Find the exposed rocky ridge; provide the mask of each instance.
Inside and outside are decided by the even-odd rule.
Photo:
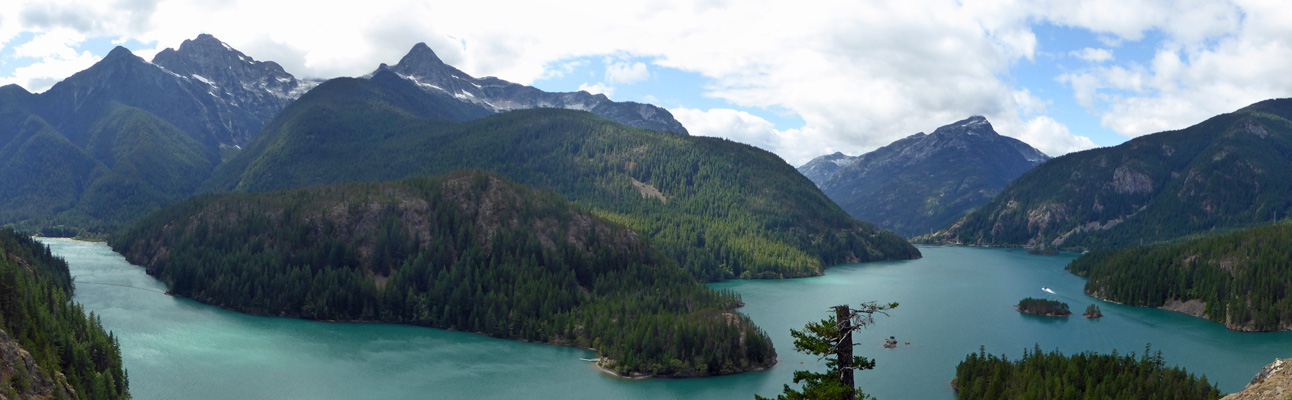
[[[78,399],[76,391],[66,382],[66,378],[62,374],[52,377],[45,374],[32,355],[9,336],[4,330],[0,330],[0,399],[26,400],[45,399]]]
[[[653,105],[633,102],[615,102],[601,94],[594,95],[583,91],[575,92],[549,93],[530,86],[517,84],[493,77],[475,78],[442,61],[425,43],[418,43],[394,67],[382,63],[373,75],[383,71],[391,71],[412,82],[427,93],[445,94],[464,102],[477,105],[496,113],[520,109],[543,108],[560,108],[587,111],[633,127],[684,134],[689,133],[667,110]]]
[[[853,216],[906,236],[913,236],[944,228],[963,216],[966,212],[987,202],[1013,179],[1050,158],[1020,140],[999,135],[984,117],[974,116],[939,128],[930,134],[917,133],[855,158],[852,162],[839,168],[820,185],[823,192]]]
[[[153,58],[152,63],[183,77],[209,85],[208,92],[230,106],[247,110],[262,126],[295,99],[318,84],[318,80],[299,80],[272,61],[257,61],[208,34],[201,34],[197,38],[184,41],[178,49],[164,49]],[[259,129],[253,126],[254,131],[238,131],[226,144],[240,145],[248,142]]]
[[[1292,100],[1277,99],[1260,102],[1228,114],[1223,114],[1182,130],[1157,133],[1136,138],[1121,145],[1073,153],[1051,160],[1019,177],[990,202],[931,238],[936,242],[1000,246],[1055,247],[1075,249],[1105,248],[1148,243],[1217,230],[1258,225],[1292,212],[1292,192],[1285,183],[1292,180]]]
[[[797,168],[798,171],[819,187],[823,185],[827,179],[840,169],[854,161],[858,157],[846,155],[840,152],[835,153],[818,157]]]
[[[1292,368],[1288,368],[1292,363],[1292,359],[1276,359],[1272,363],[1263,368],[1242,391],[1225,396],[1221,400],[1286,400],[1292,393]]]

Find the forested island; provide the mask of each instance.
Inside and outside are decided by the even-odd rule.
[[[956,377],[952,384],[959,400],[1017,400],[1084,399],[1101,400],[1105,399],[1128,400],[1154,399],[1207,400],[1220,398],[1220,391],[1204,377],[1197,377],[1178,367],[1166,368],[1160,352],[1152,353],[1148,349],[1139,358],[1133,353],[1126,355],[1087,352],[1066,356],[1056,351],[1046,353],[1036,345],[1031,351],[1025,350],[1022,358],[1012,361],[1006,357],[986,353],[985,349],[970,354],[956,368]]]
[[[1031,298],[1022,299],[1015,307],[1019,312],[1050,317],[1066,317],[1071,315],[1068,304],[1052,300]]]
[[[1093,251],[1074,260],[1068,268],[1073,274],[1089,278],[1084,291],[1094,296],[1134,306],[1159,307],[1182,312],[1220,322],[1230,329],[1245,331],[1274,331],[1292,328],[1292,299],[1287,288],[1292,287],[1292,224],[1283,223],[1169,244],[1163,244],[1112,250]]]
[[[8,228],[0,229],[0,398],[123,399],[130,398],[126,373],[122,366],[119,346],[115,338],[101,327],[98,319],[91,314],[87,316],[81,306],[71,302],[73,285],[66,262],[52,255],[47,247]]]
[[[472,170],[435,178],[419,177],[391,183],[344,184],[268,193],[200,196],[165,209],[114,235],[109,245],[165,283],[174,294],[245,313],[335,321],[374,321],[403,323],[480,333],[491,336],[591,348],[602,354],[601,365],[620,374],[685,377],[725,374],[764,368],[776,363],[776,354],[767,335],[734,309],[741,304],[737,294],[710,290],[634,231],[576,208],[554,193],[524,187],[493,173]]]

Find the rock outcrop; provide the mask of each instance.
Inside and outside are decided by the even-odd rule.
[[[1264,367],[1242,391],[1225,396],[1221,400],[1285,400],[1292,394],[1292,368],[1289,368],[1291,359],[1276,359],[1274,362]]]
[[[71,387],[62,374],[52,377],[45,374],[32,355],[24,349],[4,331],[0,329],[0,399],[26,400],[31,399],[50,399],[54,398],[69,399],[78,399],[76,392]]]

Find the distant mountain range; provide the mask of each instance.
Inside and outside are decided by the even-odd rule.
[[[383,64],[369,76],[373,77],[385,71],[389,71],[416,84],[418,88],[429,93],[446,95],[458,100],[478,107],[490,113],[537,108],[558,108],[585,111],[634,127],[683,134],[688,134],[687,130],[665,109],[652,105],[633,102],[615,102],[600,94],[593,95],[586,92],[549,93],[529,86],[520,85],[493,77],[477,79],[441,61],[427,44],[419,43],[393,67]]]
[[[820,275],[826,266],[842,263],[917,257],[919,253],[901,238],[852,219],[774,154],[750,146],[716,138],[698,137],[634,128],[585,112],[547,108],[512,111],[462,123],[426,117],[443,111],[444,93],[422,91],[415,83],[385,70],[368,79],[340,78],[320,85],[284,110],[255,142],[218,168],[204,190],[260,192],[345,182],[395,180],[421,174],[437,175],[468,167],[495,171],[520,183],[554,191],[602,216],[643,233],[687,270],[704,280]]]
[[[974,208],[986,203],[1015,178],[1048,159],[1047,155],[1019,140],[999,135],[984,117],[975,116],[936,129],[932,134],[918,133],[857,157],[849,157],[840,153],[819,157],[799,168],[801,173],[818,183],[824,193],[855,218],[875,223],[881,227],[909,237],[928,233],[948,226]]]
[[[1213,231],[1265,224],[1292,211],[1292,98],[1261,101],[1231,113],[1219,115],[1185,129],[1141,136],[1114,147],[1089,150],[1065,155],[1045,163],[1019,177],[990,202],[931,238],[935,241],[983,245],[1090,249],[1145,244]]]
[[[91,232],[101,234],[167,204],[171,204],[192,194],[221,162],[255,139],[265,126],[285,108],[322,81],[294,77],[274,62],[256,61],[210,35],[203,34],[174,48],[161,51],[149,63],[120,46],[89,68],[63,80],[44,93],[33,94],[16,85],[0,86],[0,224],[56,235]],[[382,66],[369,77],[375,81],[405,80],[416,83],[400,95],[406,100],[418,103],[421,117],[466,121],[513,109],[555,107],[587,110],[630,125],[685,134],[686,130],[666,110],[651,105],[611,101],[604,96],[579,93],[550,93],[492,78],[476,79],[440,61],[426,45],[420,43],[395,67]]]
[[[837,152],[832,154],[818,157],[797,168],[798,171],[819,187],[823,186],[826,181],[835,173],[840,169],[857,159],[859,157],[846,155],[840,152]]]
[[[189,196],[221,160],[220,153],[250,141],[273,115],[315,83],[298,81],[271,62],[256,62],[206,34],[183,44],[179,50],[163,50],[152,64],[119,47],[93,66],[62,81],[44,93],[32,94],[14,84],[0,88],[0,222],[32,230],[104,231]]]

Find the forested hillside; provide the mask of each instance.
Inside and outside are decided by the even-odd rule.
[[[465,171],[438,178],[419,177],[393,183],[344,184],[268,193],[208,195],[185,201],[146,218],[112,238],[111,247],[165,282],[173,293],[240,312],[324,320],[397,322],[482,333],[492,336],[595,348],[605,357],[602,364],[620,373],[695,376],[732,373],[770,366],[776,358],[769,338],[734,308],[741,304],[736,294],[709,290],[632,230],[580,210],[553,193],[527,188],[487,171]]]
[[[1270,331],[1292,329],[1292,241],[1292,225],[1284,223],[1174,243],[1090,252],[1074,260],[1067,269],[1078,275],[1088,277],[1086,292],[1095,296],[1130,305],[1171,308],[1222,323],[1231,329],[1249,331]]]
[[[513,111],[463,123],[429,118],[423,104],[408,96],[408,80],[374,77],[370,80],[341,78],[324,83],[287,108],[246,150],[219,168],[205,189],[212,191],[264,191],[342,182],[399,179],[420,174],[440,174],[465,167],[492,170],[523,184],[550,189],[600,215],[641,232],[693,274],[703,279],[796,277],[820,274],[826,266],[842,263],[919,257],[918,251],[901,238],[851,218],[776,155],[750,146],[716,138],[692,137],[628,127],[585,112],[551,109]]]
[[[1020,176],[990,202],[932,237],[932,241],[984,245],[1092,249],[1144,244],[1223,229],[1261,225],[1292,213],[1292,149],[1292,98],[1262,101],[1229,114],[1220,115],[1185,129],[1142,136],[1118,146],[1073,153],[1049,161]]]
[[[87,316],[80,306],[71,302],[73,286],[67,263],[51,254],[47,247],[9,229],[0,231],[0,398],[129,399],[127,378],[121,363],[120,350],[115,338],[103,329],[93,315]]]
[[[956,377],[953,383],[959,400],[1012,400],[1093,399],[1140,400],[1144,399],[1203,400],[1220,398],[1220,392],[1203,377],[1197,377],[1178,367],[1166,368],[1160,352],[1150,353],[1147,348],[1145,354],[1137,358],[1134,353],[1124,355],[1087,352],[1066,356],[1055,351],[1046,353],[1037,346],[1030,351],[1025,351],[1021,359],[1011,361],[1004,355],[998,356],[981,351],[967,356],[956,368]]]

